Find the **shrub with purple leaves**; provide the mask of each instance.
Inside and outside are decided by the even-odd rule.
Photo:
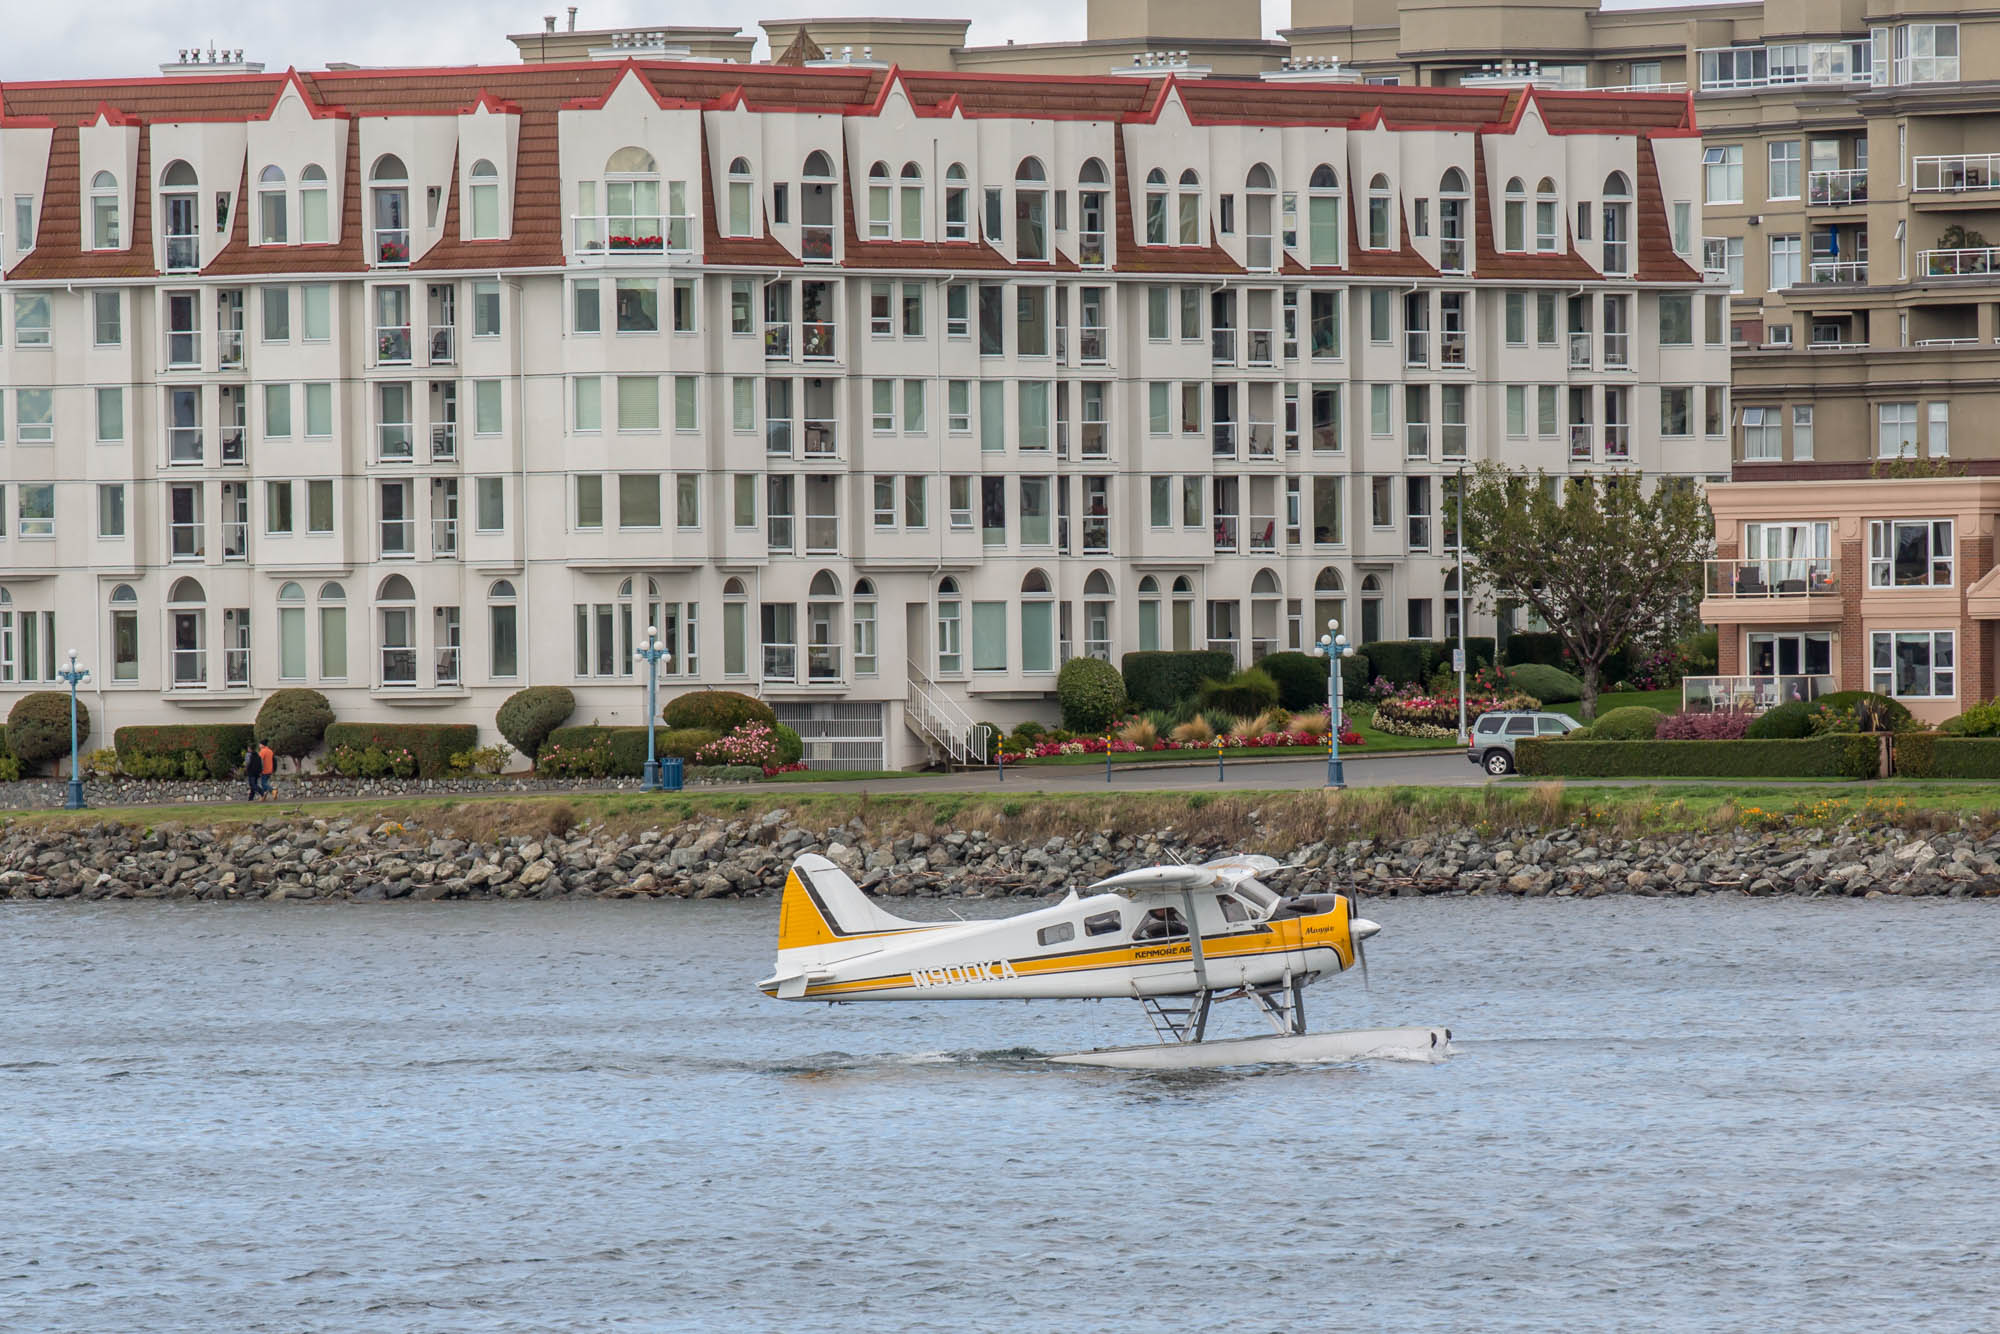
[[[1753,717],[1749,713],[1736,711],[1675,713],[1660,720],[1656,734],[1658,740],[1742,740]]]

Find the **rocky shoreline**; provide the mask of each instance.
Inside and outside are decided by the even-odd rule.
[[[432,779],[350,778],[318,773],[301,776],[280,772],[273,781],[275,804],[312,800],[417,796],[490,795],[521,796],[642,791],[641,778],[546,778],[528,774]],[[136,779],[119,776],[90,778],[85,785],[85,800],[92,809],[244,802],[246,785],[243,779]],[[7,806],[19,810],[62,809],[67,799],[67,780],[62,778],[22,779],[3,788]],[[752,785],[746,780],[717,780],[696,777],[685,780],[687,789],[742,788]]]
[[[978,830],[873,836],[860,818],[829,828],[806,827],[779,809],[751,816],[697,818],[661,827],[620,830],[582,825],[553,832],[469,836],[372,820],[275,818],[221,827],[15,821],[0,831],[0,899],[354,901],[592,897],[749,897],[777,891],[793,856],[810,851],[825,853],[871,891],[887,896],[996,897],[1055,893],[1134,866],[1204,859],[1233,850],[1161,832],[1013,841]],[[1267,879],[1282,892],[1353,886],[1366,896],[1415,896],[1445,893],[1593,897],[1609,894],[1683,896],[1722,892],[1763,895],[2000,897],[2000,836],[1966,828],[1922,835],[1894,828],[1706,831],[1629,837],[1572,826],[1486,835],[1464,827],[1401,843],[1329,841],[1270,851],[1288,864]]]

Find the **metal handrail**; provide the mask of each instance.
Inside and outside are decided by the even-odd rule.
[[[907,687],[906,712],[920,731],[938,745],[956,762],[984,764],[988,761],[986,729],[977,725],[966,712],[942,694],[937,686],[914,660],[906,660]]]

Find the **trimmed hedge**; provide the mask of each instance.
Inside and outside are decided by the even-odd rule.
[[[1234,669],[1233,655],[1226,651],[1138,651],[1125,653],[1121,660],[1122,673],[1129,702],[1136,709],[1172,709],[1185,700],[1193,698],[1203,680],[1226,679]]]
[[[20,763],[24,774],[34,773],[41,765],[68,753],[71,745],[70,723],[71,696],[67,692],[44,691],[27,694],[16,701],[8,715],[8,750]],[[79,698],[76,702],[77,739],[80,752],[91,731],[91,718],[87,704]]]
[[[1121,674],[1107,662],[1093,657],[1074,657],[1064,662],[1058,675],[1057,694],[1063,728],[1072,732],[1098,734],[1113,726],[1126,714],[1128,707],[1127,694]]]
[[[224,779],[240,773],[244,756],[256,732],[250,724],[215,723],[122,727],[115,730],[113,740],[122,767],[132,768],[131,762],[140,758],[178,758],[191,752],[199,758],[211,778]]]
[[[1536,698],[1545,706],[1557,703],[1578,702],[1582,697],[1582,681],[1562,668],[1536,663],[1528,663],[1503,668],[1503,676],[1509,686]]]
[[[556,728],[547,735],[544,748],[560,747],[566,751],[583,750],[600,743],[608,744],[612,763],[611,777],[643,777],[647,745],[647,727],[641,726],[576,725]],[[688,728],[684,729],[656,729],[654,739],[656,754],[659,758],[679,758],[691,765],[699,748],[719,738],[722,734],[711,729]]]
[[[1560,635],[1554,632],[1524,632],[1508,635],[1505,656],[1508,666],[1535,664],[1571,669]],[[1630,675],[1630,647],[1622,647],[1608,656],[1601,669],[1601,684],[1605,689]]]
[[[1812,735],[1811,719],[1820,709],[1851,710],[1863,699],[1875,701],[1887,711],[1893,732],[1914,728],[1914,718],[1906,707],[1889,697],[1864,691],[1842,691],[1828,694],[1812,700],[1792,700],[1774,707],[1751,721],[1745,735],[1751,739],[1795,739]]]
[[[450,759],[455,755],[476,749],[478,745],[478,727],[473,725],[417,723],[336,723],[326,728],[325,743],[329,749],[344,746],[359,750],[374,746],[387,750],[400,748],[409,750],[417,761],[419,778],[434,779],[451,777]]]
[[[4,725],[0,725],[0,756],[12,757],[12,752],[8,748],[6,737],[7,733],[7,729]]]
[[[559,686],[532,686],[512,693],[502,704],[496,714],[496,727],[511,745],[533,763],[551,731],[567,722],[575,708],[575,696],[568,688]]]
[[[1238,718],[1256,718],[1279,704],[1280,695],[1277,683],[1266,673],[1255,667],[1234,673],[1227,680],[1203,682],[1198,692],[1199,705],[1206,712],[1222,712]]]
[[[1425,683],[1440,669],[1449,667],[1458,644],[1456,639],[1446,640],[1390,640],[1369,642],[1367,649],[1374,674],[1396,683]],[[1494,663],[1494,640],[1490,637],[1468,636],[1465,641],[1468,671],[1476,671]]]
[[[1937,730],[1956,736],[1974,738],[2000,736],[2000,700],[1977,705],[1939,724]],[[4,749],[4,737],[0,737],[0,749]]]
[[[780,765],[789,765],[802,762],[804,751],[803,740],[797,731],[782,723],[773,728],[778,750],[778,761]]]
[[[1661,711],[1645,706],[1627,706],[1612,709],[1597,717],[1592,724],[1594,735],[1600,739],[1612,741],[1653,740],[1664,715]]]
[[[662,709],[662,720],[670,729],[703,728],[726,734],[747,722],[761,722],[774,729],[778,722],[774,709],[764,701],[740,692],[719,690],[698,690],[684,693],[668,701]]]
[[[1584,741],[1524,738],[1515,745],[1518,771],[1526,776],[1580,778],[1868,778],[1876,774],[1880,757],[1877,737],[1849,733],[1798,740],[1732,741]]]
[[[1909,778],[1976,779],[2000,779],[2000,737],[1967,737],[1934,732],[1910,732],[1895,735],[1894,757],[1897,776]]]
[[[1270,676],[1279,687],[1279,705],[1291,712],[1308,711],[1325,706],[1328,698],[1329,674],[1326,659],[1304,653],[1288,651],[1266,655],[1254,665]]]

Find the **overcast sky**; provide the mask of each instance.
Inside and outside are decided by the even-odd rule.
[[[544,13],[564,14],[567,6],[542,0],[142,0],[93,0],[88,4],[25,0],[0,0],[7,26],[0,44],[0,81],[52,78],[115,77],[150,74],[185,46],[240,47],[270,69],[319,68],[335,60],[372,65],[511,63],[516,56],[506,33],[538,31]],[[736,0],[581,0],[578,27],[595,28],[657,25],[670,21],[698,25],[736,24],[754,32],[756,18],[849,14],[939,16],[977,12],[968,40],[975,44],[1082,39],[1085,7],[1076,0],[1014,0],[999,17],[965,0],[808,0],[750,5]],[[1290,0],[1262,0],[1266,31],[1272,32],[1289,21]],[[1638,8],[1685,0],[1608,0],[1606,8]]]

